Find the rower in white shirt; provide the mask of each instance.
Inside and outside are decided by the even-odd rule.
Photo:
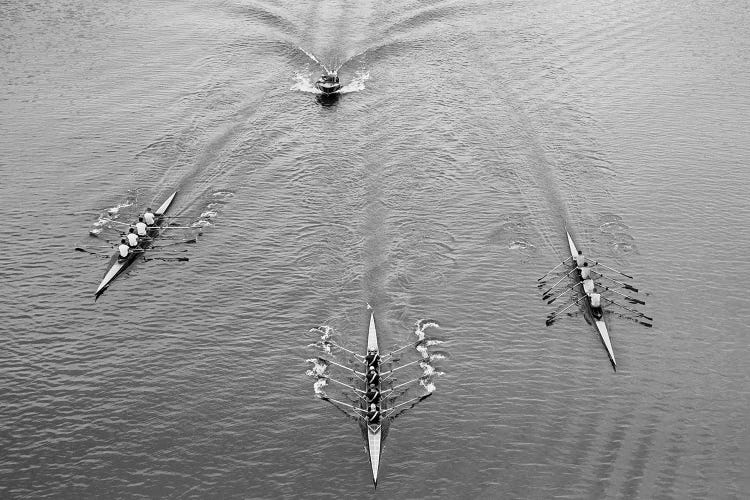
[[[129,230],[129,232],[126,236],[128,243],[131,248],[139,246],[138,245],[139,241],[138,236],[135,232],[135,228],[131,227]]]
[[[140,237],[146,237],[148,234],[147,229],[148,231],[148,227],[147,225],[144,221],[144,217],[141,216],[135,226],[137,234]]]
[[[586,295],[591,295],[595,287],[593,280],[590,278],[583,280],[583,288]]]
[[[583,266],[585,262],[585,258],[581,250],[578,250],[577,254],[575,257],[576,264],[578,268],[584,267]]]
[[[125,259],[129,256],[130,248],[125,238],[124,238],[122,239],[121,240],[121,244],[118,246],[119,256],[120,259]]]
[[[581,278],[584,280],[590,278],[591,270],[590,266],[589,268],[587,261],[586,263],[585,261],[582,267],[580,267]]]
[[[151,210],[151,208],[147,208],[144,214],[143,215],[144,222],[149,226],[153,226],[155,223],[155,216]]]

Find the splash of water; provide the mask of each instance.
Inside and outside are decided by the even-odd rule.
[[[327,386],[327,380],[323,378],[320,379],[314,383],[314,390],[315,394],[323,397],[327,397],[327,396],[323,388]]]
[[[423,371],[422,378],[430,378],[435,376],[439,376],[443,374],[443,372],[438,371],[436,368],[427,362],[422,361],[419,364]]]
[[[314,82],[310,80],[310,75],[308,74],[295,73],[294,78],[295,82],[290,89],[291,90],[298,91],[315,94],[322,94],[322,92],[314,86]]]
[[[328,368],[329,364],[324,360],[320,358],[312,358],[305,361],[309,363],[313,363],[313,367],[306,372],[308,376],[315,377],[325,377],[327,373],[325,373]]]
[[[416,322],[415,326],[416,326],[414,333],[418,338],[421,341],[425,339],[425,328],[432,327],[439,328],[439,324],[436,321],[427,319],[423,319]]]
[[[340,89],[338,93],[344,94],[361,91],[365,89],[365,83],[370,77],[369,72],[361,71],[357,71],[351,81]]]
[[[424,387],[426,391],[430,394],[436,390],[436,386],[434,385],[435,384],[424,379],[421,379],[419,383]]]
[[[332,337],[333,333],[333,328],[329,326],[325,325],[320,326],[316,327],[309,330],[309,333],[317,333],[321,335],[320,339],[324,342],[328,341]]]
[[[127,207],[133,206],[134,202],[129,200],[121,204],[119,204],[106,210],[106,216],[100,216],[98,220],[94,223],[89,231],[91,235],[99,235],[102,231],[106,225],[107,225],[118,218],[120,210]]]

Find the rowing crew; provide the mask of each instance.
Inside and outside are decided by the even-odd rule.
[[[148,238],[148,228],[155,226],[155,216],[150,207],[145,212],[139,219],[135,226],[130,228],[128,232],[118,245],[119,259],[123,260],[128,258],[131,252],[139,246],[141,238]]]
[[[592,271],[581,250],[578,250],[575,260],[575,265],[581,276],[584,293],[589,297],[592,313],[596,319],[601,319],[603,314],[601,306],[601,296],[598,292],[591,276]]]
[[[380,402],[381,392],[379,388],[380,384],[380,374],[379,370],[380,360],[380,355],[376,350],[370,349],[365,357],[366,369],[366,380],[367,390],[365,394],[365,399],[367,406],[367,424],[376,426],[380,424]]]

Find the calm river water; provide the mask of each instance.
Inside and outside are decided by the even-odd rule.
[[[10,0],[0,7],[0,205],[6,223],[0,259],[0,380],[0,497],[7,498],[619,498],[742,498],[750,492],[750,362],[748,358],[750,211],[750,8],[747,2],[613,0],[344,2],[147,0]],[[369,304],[374,308],[384,350],[411,341],[417,320],[433,319],[446,356],[434,395],[394,422],[384,444],[379,486],[374,492],[362,436],[356,424],[314,396],[305,360],[313,356],[311,328],[327,324],[350,349],[364,350]],[[609,316],[618,372],[613,371],[595,331],[580,314],[544,327],[550,307],[542,301],[536,280],[567,255],[566,227],[586,253],[635,277],[654,328]],[[107,260],[74,250],[77,246],[108,256],[107,234],[88,236],[108,211],[124,222],[178,190],[172,213],[206,225],[196,245],[174,242],[133,267],[96,302],[92,299]],[[312,84],[324,68],[338,68],[345,91],[335,103],[319,103]]]

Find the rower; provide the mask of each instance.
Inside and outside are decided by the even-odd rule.
[[[121,243],[118,247],[119,255],[119,259],[125,259],[129,256],[130,248],[125,238],[123,238],[122,240],[121,238]]]
[[[143,218],[145,222],[148,226],[153,226],[155,223],[155,216],[151,210],[151,208],[147,208],[143,215]]]
[[[147,225],[144,221],[144,217],[142,216],[141,216],[135,226],[137,234],[140,237],[146,237],[148,234],[147,229]]]
[[[584,292],[587,295],[591,295],[595,287],[593,280],[589,277],[582,282],[583,286]]]
[[[583,266],[585,262],[585,258],[581,250],[578,250],[575,259],[577,267],[579,268],[583,267]]]
[[[126,236],[128,243],[131,248],[139,246],[138,245],[139,241],[138,236],[135,232],[135,228],[131,227],[129,230],[129,232]]]
[[[601,295],[597,292],[595,287],[589,296],[590,298],[590,302],[593,316],[597,319],[601,319],[603,314],[601,306]]]
[[[584,280],[589,278],[590,277],[591,269],[592,268],[588,267],[588,263],[586,262],[585,261],[582,267],[580,267],[581,278]]]
[[[380,357],[376,350],[370,349],[365,357],[365,361],[368,367],[377,367],[380,361]]]
[[[378,404],[380,399],[381,394],[376,385],[374,384],[370,384],[367,391],[366,396],[366,402],[369,404]]]
[[[375,366],[370,366],[369,370],[367,374],[367,383],[369,384],[373,384],[377,385],[379,382],[379,378],[380,376]]]
[[[379,425],[380,421],[380,412],[374,403],[370,405],[367,415],[367,421],[368,425]]]

